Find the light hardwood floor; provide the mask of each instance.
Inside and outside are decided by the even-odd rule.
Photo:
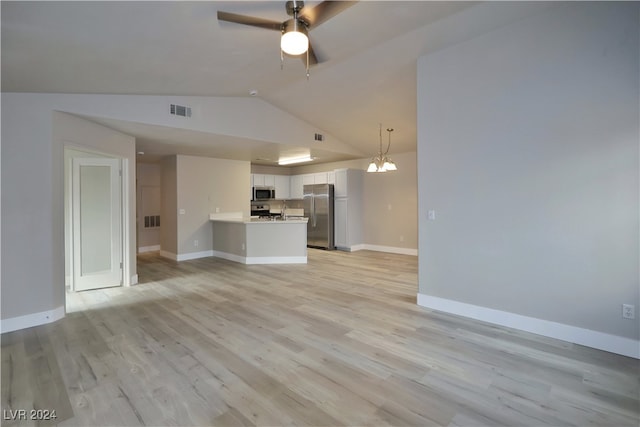
[[[6,420],[9,410],[55,409],[60,426],[127,425],[256,425],[269,426],[292,425],[332,426],[343,425],[444,426],[639,425],[640,362],[633,359],[417,307],[417,257],[363,251],[351,253],[310,250],[308,265],[248,266],[213,258],[176,263],[148,254],[138,257],[139,286],[69,294],[67,316],[56,323],[2,335],[2,393],[3,425],[38,425],[33,421]]]

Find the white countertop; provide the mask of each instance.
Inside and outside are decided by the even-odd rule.
[[[299,224],[308,222],[308,218],[304,217],[300,217],[288,218],[285,220],[280,219],[274,220],[248,217],[236,216],[229,216],[217,214],[210,214],[210,220],[214,222],[238,223],[249,224]]]

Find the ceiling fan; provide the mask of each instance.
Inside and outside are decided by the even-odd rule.
[[[312,8],[304,8],[304,1],[286,1],[286,12],[291,18],[282,22],[273,21],[267,19],[242,15],[220,11],[217,12],[218,20],[252,26],[281,32],[281,65],[284,59],[284,53],[295,56],[306,53],[306,60],[307,78],[309,77],[309,66],[320,62],[313,49],[308,37],[308,31],[316,27],[356,3],[356,1],[324,1]],[[301,57],[304,61],[305,57]]]

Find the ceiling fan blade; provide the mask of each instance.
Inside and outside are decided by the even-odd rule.
[[[309,62],[309,66],[312,66],[317,64],[320,62],[317,57],[312,45],[311,41],[309,39],[308,54]],[[306,62],[306,54],[302,54],[304,55],[301,55],[303,62],[307,63]]]
[[[254,17],[219,11],[218,10],[217,15],[218,20],[252,26],[272,30],[281,31],[282,23],[261,18]]]
[[[301,18],[307,23],[310,29],[320,25],[329,19],[348,8],[354,5],[358,1],[324,1],[312,9],[304,8],[299,16]]]

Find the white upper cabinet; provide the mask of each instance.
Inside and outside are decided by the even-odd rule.
[[[251,187],[272,187],[276,190],[276,199],[283,199],[294,198],[291,194],[291,189],[290,176],[286,175],[256,174],[251,174]],[[302,198],[302,188],[300,188],[300,198]],[[252,189],[250,194],[253,195]]]
[[[339,169],[335,170],[335,174],[334,193],[335,197],[348,197],[348,191],[347,187],[348,181],[348,169]]]
[[[363,187],[363,179],[364,171],[355,169],[336,169],[335,174],[334,193],[335,197],[349,197],[356,196],[360,197],[362,195]]]
[[[303,184],[302,180],[303,176],[301,175],[294,175],[290,177],[290,198],[295,199],[303,199]]]
[[[275,185],[275,177],[274,175],[262,174],[252,174],[252,186],[265,187],[263,186],[270,187],[274,187]]]
[[[290,191],[290,176],[286,175],[275,175],[274,180],[275,194],[277,199],[287,199],[291,198]]]
[[[275,175],[264,175],[264,186],[271,187],[275,187]]]
[[[327,178],[327,172],[322,172],[324,173],[317,173],[313,174],[314,176],[314,184],[326,184],[328,183]]]
[[[290,176],[290,189],[289,198],[294,199],[299,199],[303,198],[303,189],[304,185],[321,184],[334,184],[335,188],[335,197],[347,197],[348,169],[340,169],[338,170],[332,171]],[[277,191],[277,197],[281,198]]]
[[[265,186],[265,175],[261,174],[253,174],[251,175],[252,187],[259,186]]]

